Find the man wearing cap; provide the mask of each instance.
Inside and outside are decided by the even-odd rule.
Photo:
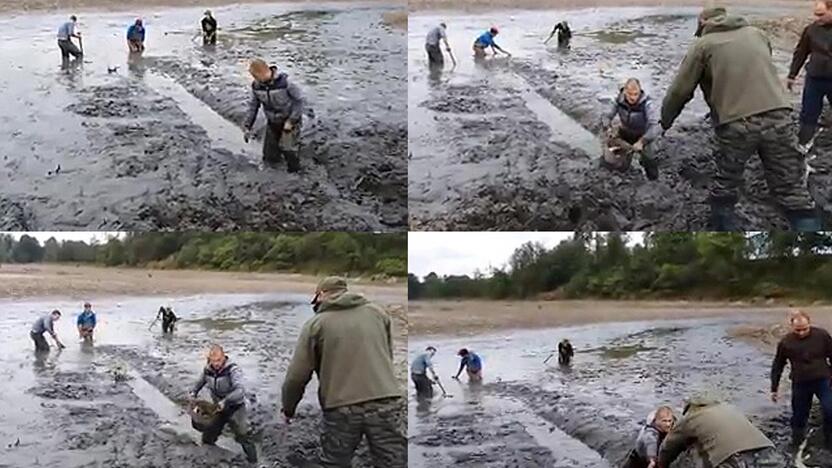
[[[486,31],[478,37],[473,45],[473,50],[475,54],[475,58],[481,59],[486,57],[486,49],[490,47],[496,56],[498,50],[510,57],[512,55],[497,45],[494,39],[499,33],[499,29],[495,26]]]
[[[426,42],[425,46],[428,57],[429,66],[432,68],[440,68],[444,67],[444,59],[442,51],[440,47],[440,41],[444,42],[446,51],[451,54],[451,49],[448,42],[446,30],[446,24],[443,22],[429,31],[426,38]]]
[[[82,57],[83,53],[71,40],[71,38],[77,38],[80,42],[81,38],[81,33],[75,30],[77,23],[77,17],[72,15],[69,21],[62,24],[58,30],[57,37],[58,45],[60,49],[63,61],[67,62],[71,56],[77,59]]]
[[[810,414],[814,397],[817,396],[822,409],[825,445],[832,451],[832,369],[829,364],[832,360],[832,338],[828,332],[822,328],[812,326],[809,315],[802,311],[792,311],[789,317],[791,332],[782,338],[778,345],[771,372],[771,400],[776,403],[779,399],[778,389],[782,374],[787,363],[791,364],[792,400],[791,398],[792,412],[791,426],[792,432],[792,449],[796,451],[805,438]]]
[[[686,401],[682,418],[669,432],[660,446],[657,463],[657,468],[669,468],[678,457],[689,448],[693,447],[705,466],[717,468],[782,468],[789,465],[785,457],[776,450],[772,442],[758,429],[735,407],[707,395],[696,395]]]
[[[482,361],[480,356],[466,348],[463,348],[458,351],[458,356],[460,356],[460,366],[456,375],[451,378],[458,380],[463,369],[465,369],[468,375],[469,383],[478,383],[482,382]]]
[[[43,335],[44,333],[48,332],[54,340],[57,346],[61,349],[66,348],[59,339],[54,330],[54,322],[60,319],[61,315],[60,311],[56,309],[49,314],[39,317],[33,325],[29,335],[35,343],[36,352],[40,352],[49,351],[50,347]]]
[[[661,114],[662,129],[669,130],[699,85],[709,106],[719,149],[716,174],[710,192],[711,215],[710,228],[714,230],[738,230],[734,206],[738,200],[738,192],[743,183],[743,173],[747,160],[756,153],[761,159],[769,189],[782,207],[793,230],[816,231],[821,229],[820,219],[806,185],[804,156],[796,149],[795,135],[792,129],[791,109],[771,55],[771,45],[765,34],[741,17],[728,15],[724,8],[709,8],[700,13],[696,40],[689,49],[664,99]]]
[[[217,23],[216,19],[212,16],[212,12],[210,10],[206,10],[203,18],[201,21],[201,26],[203,34],[203,45],[216,45],[217,39]]]
[[[281,158],[285,158],[289,172],[297,172],[301,169],[298,156],[304,100],[299,87],[290,81],[286,73],[278,72],[277,66],[270,66],[260,58],[251,61],[249,71],[254,79],[252,83],[247,115],[244,124],[244,141],[249,142],[260,106],[262,107],[266,118],[266,132],[263,143],[263,158],[266,163],[279,163]]]
[[[89,302],[84,302],[84,310],[78,315],[77,322],[77,327],[80,339],[91,339],[92,341],[94,329],[96,325],[96,315],[93,311]]]
[[[134,53],[143,52],[145,49],[144,43],[145,39],[145,30],[142,19],[138,18],[127,30],[127,39],[129,50]]]
[[[344,278],[328,277],[318,285],[312,303],[315,315],[304,324],[283,384],[282,393],[282,412],[288,423],[293,418],[306,386],[314,373],[319,381],[318,400],[323,411],[320,464],[324,466],[341,467],[351,466],[353,455],[362,438],[366,436],[373,465],[379,467],[404,468],[406,464],[406,406],[394,372],[392,320],[384,310],[361,295],[349,291]]]

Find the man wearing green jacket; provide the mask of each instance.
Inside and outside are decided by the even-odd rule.
[[[821,230],[821,222],[807,188],[804,156],[796,149],[796,140],[792,128],[791,109],[772,59],[770,42],[763,32],[749,24],[744,18],[728,15],[723,7],[703,10],[699,17],[698,38],[690,48],[662,102],[661,127],[667,131],[700,86],[710,108],[720,154],[716,161],[717,169],[710,195],[711,209],[711,228],[715,230],[737,230],[734,207],[737,202],[746,162],[755,153],[759,154],[763,164],[769,189],[778,200],[793,230],[812,231]]]
[[[347,291],[346,280],[336,277],[328,277],[319,284],[312,302],[315,315],[304,324],[282,388],[282,412],[289,423],[314,371],[319,383],[318,399],[323,411],[320,465],[327,467],[349,467],[354,453],[362,438],[366,437],[374,467],[402,468],[406,467],[406,409],[402,390],[396,380],[393,361],[393,339],[392,320],[382,308],[368,301],[364,296]]]
[[[692,446],[702,459],[704,466],[718,468],[782,468],[790,466],[784,456],[774,448],[774,444],[735,407],[706,395],[696,395],[685,402],[682,419],[674,425],[660,446],[657,463],[657,468],[668,468],[684,452]]]

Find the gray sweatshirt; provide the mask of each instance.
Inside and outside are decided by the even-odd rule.
[[[192,390],[192,395],[197,395],[202,388],[207,386],[214,402],[223,401],[226,407],[236,406],[245,404],[245,392],[243,382],[243,374],[241,369],[235,364],[226,359],[225,365],[218,371],[209,365],[205,367],[201,375],[195,384]]]
[[[289,120],[296,124],[300,123],[303,111],[304,101],[300,89],[288,80],[288,76],[284,73],[276,74],[276,67],[271,67],[275,78],[267,82],[253,81],[248,105],[248,113],[244,124],[249,130],[254,124],[261,105],[268,122],[280,122]]]

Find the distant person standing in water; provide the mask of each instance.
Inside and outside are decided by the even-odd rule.
[[[558,47],[563,48],[569,47],[570,42],[572,37],[572,33],[567,21],[563,21],[557,24],[556,24],[549,36],[544,43],[544,45],[548,43],[557,32],[558,40]]]
[[[83,53],[71,40],[73,38],[77,38],[80,44],[81,37],[81,33],[76,31],[75,29],[77,25],[77,17],[73,14],[68,21],[61,25],[58,30],[57,37],[58,45],[60,49],[63,61],[65,62],[69,60],[71,56],[77,59],[82,57]]]
[[[445,23],[443,22],[429,31],[426,38],[426,50],[428,57],[429,66],[432,68],[444,68],[444,57],[440,45],[440,41],[443,41],[447,52],[451,54],[451,49],[448,42],[446,30],[447,28]]]
[[[574,350],[569,340],[564,338],[558,345],[558,360],[559,364],[569,366],[574,355]]]
[[[453,379],[458,380],[458,378],[464,368],[467,372],[470,383],[477,383],[482,382],[482,362],[480,357],[476,353],[472,352],[465,348],[459,350],[458,354],[461,358],[459,370]]]
[[[496,55],[498,51],[503,53],[510,57],[511,54],[498,46],[494,40],[499,33],[498,27],[491,27],[490,29],[479,36],[473,45],[473,50],[476,58],[481,59],[486,57],[486,49],[490,47],[495,55]]]
[[[210,10],[206,10],[203,18],[201,22],[201,26],[203,34],[203,45],[216,45],[217,39],[217,23],[216,19],[212,16],[212,12]]]
[[[127,33],[127,41],[130,52],[136,53],[143,52],[145,49],[144,43],[146,35],[146,32],[141,18],[136,19],[135,23],[128,28]]]

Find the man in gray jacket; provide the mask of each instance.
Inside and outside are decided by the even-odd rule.
[[[207,364],[189,395],[191,400],[195,400],[199,392],[204,386],[208,387],[212,399],[218,408],[218,414],[214,425],[202,433],[202,443],[213,445],[221,434],[225,425],[229,424],[237,442],[241,445],[249,462],[257,463],[257,450],[252,438],[251,430],[247,415],[242,370],[229,360],[222,347],[218,345],[212,345],[208,351]]]
[[[246,117],[244,139],[248,142],[259,110],[262,105],[267,122],[266,131],[263,146],[263,158],[266,163],[275,163],[280,161],[281,156],[285,157],[289,173],[301,170],[298,156],[301,122],[304,103],[299,87],[289,82],[287,73],[278,73],[277,66],[270,66],[262,60],[256,59],[251,62],[249,70],[254,79]]]

